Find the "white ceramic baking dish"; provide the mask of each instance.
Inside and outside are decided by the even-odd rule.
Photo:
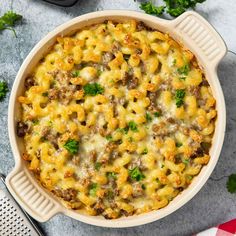
[[[217,65],[227,52],[226,46],[222,39],[210,24],[198,14],[190,11],[183,14],[174,20],[165,20],[152,16],[134,11],[116,10],[110,10],[91,13],[77,17],[58,27],[41,40],[33,49],[27,57],[21,67],[18,73],[12,89],[9,105],[8,124],[10,141],[15,161],[15,168],[7,177],[6,183],[11,193],[21,206],[35,219],[42,222],[46,221],[56,214],[61,213],[83,222],[94,225],[106,227],[130,227],[145,224],[162,218],[172,213],[189,201],[203,186],[212,172],[218,160],[222,146],[224,137],[226,120],[225,102],[220,84],[217,75]],[[55,42],[57,36],[70,34],[83,27],[110,19],[118,21],[123,21],[131,18],[142,21],[149,26],[170,34],[176,40],[180,42],[193,52],[197,58],[204,71],[213,91],[214,96],[217,100],[216,107],[218,111],[218,115],[212,147],[210,151],[211,158],[209,163],[203,168],[198,176],[194,180],[192,184],[165,207],[159,210],[135,216],[125,217],[113,220],[107,220],[99,216],[89,216],[83,213],[67,209],[50,193],[39,184],[31,173],[27,169],[25,163],[21,158],[21,154],[24,149],[22,142],[16,135],[16,122],[20,116],[19,104],[16,98],[23,93],[24,85],[24,80],[41,58]]]

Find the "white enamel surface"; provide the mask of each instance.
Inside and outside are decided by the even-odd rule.
[[[219,82],[216,71],[218,63],[222,59],[226,52],[226,47],[223,41],[214,29],[198,14],[190,11],[183,14],[175,20],[169,21],[141,13],[132,11],[121,11],[111,10],[86,14],[78,17],[60,26],[50,33],[37,44],[25,60],[18,73],[12,89],[9,105],[8,121],[9,137],[16,164],[14,170],[7,176],[7,185],[11,193],[20,204],[32,217],[41,222],[46,221],[56,214],[61,212],[80,221],[93,225],[118,228],[135,226],[145,224],[162,218],[170,214],[182,206],[187,202],[198,192],[208,179],[214,168],[218,160],[223,142],[225,129],[226,117],[225,104],[223,94]],[[85,26],[101,22],[108,19],[113,19],[119,21],[125,20],[132,18],[143,21],[148,25],[161,31],[169,33],[172,37],[182,43],[195,54],[205,72],[217,102],[218,115],[213,143],[210,153],[211,157],[210,162],[202,170],[198,176],[194,179],[192,184],[182,193],[175,198],[169,205],[162,209],[137,216],[125,217],[114,220],[107,220],[99,216],[90,216],[67,209],[45,189],[41,187],[26,167],[20,156],[23,149],[22,140],[16,137],[15,132],[15,124],[18,117],[19,119],[19,105],[16,101],[18,96],[22,93],[24,85],[24,79],[30,73],[32,68],[37,64],[42,55],[46,53],[55,40],[58,35],[67,35]]]

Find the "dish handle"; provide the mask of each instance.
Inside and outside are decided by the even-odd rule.
[[[56,214],[60,212],[62,208],[60,204],[56,202],[53,198],[46,193],[41,190],[39,186],[36,185],[35,181],[33,181],[32,177],[25,168],[26,167],[22,166],[17,168],[17,167],[7,176],[6,181],[6,185],[9,191],[14,198],[23,209],[31,216],[38,221],[43,222],[48,220]]]
[[[210,23],[209,23],[201,16],[197,13],[193,11],[189,11],[184,13],[180,16],[171,22],[172,27],[173,31],[177,34],[179,38],[180,43],[184,38],[184,44],[188,44],[192,48],[194,53],[199,56],[200,59],[207,65],[212,67],[212,69],[215,69],[221,60],[227,52],[227,48],[225,42],[219,34]]]

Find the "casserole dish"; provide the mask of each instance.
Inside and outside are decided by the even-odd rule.
[[[182,206],[194,196],[201,188],[207,180],[212,172],[218,160],[224,137],[226,116],[224,98],[216,73],[217,65],[226,53],[226,47],[222,39],[210,25],[199,15],[193,12],[189,12],[185,13],[176,19],[171,21],[161,19],[141,13],[130,11],[102,11],[88,14],[78,17],[60,26],[48,35],[36,45],[24,62],[19,71],[12,90],[9,107],[9,119],[8,121],[10,141],[15,159],[16,164],[14,169],[7,178],[7,185],[10,191],[15,198],[28,213],[38,221],[46,221],[59,212],[83,222],[99,226],[108,227],[128,227],[140,225],[154,221],[163,217],[173,212]],[[37,181],[31,173],[27,170],[26,165],[20,157],[24,150],[22,140],[16,137],[16,123],[20,116],[20,112],[19,105],[16,101],[18,96],[23,93],[23,81],[42,57],[50,48],[54,43],[58,36],[71,34],[79,29],[96,23],[100,23],[106,20],[110,20],[123,21],[128,19],[135,19],[143,22],[147,25],[169,34],[177,41],[185,45],[197,58],[204,71],[213,91],[213,96],[217,99],[216,107],[218,114],[212,146],[210,152],[211,158],[208,164],[202,170],[198,176],[194,179],[192,184],[172,201],[169,205],[162,209],[136,216],[132,216],[109,221],[97,216],[90,216],[67,209],[53,196],[39,185]]]

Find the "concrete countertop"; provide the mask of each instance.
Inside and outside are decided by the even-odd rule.
[[[236,217],[236,195],[229,194],[226,188],[227,176],[236,172],[236,56],[228,52],[224,60],[219,65],[218,72],[220,80],[225,96],[227,111],[227,127],[225,140],[219,161],[213,173],[208,181],[202,189],[191,201],[171,215],[153,223],[138,227],[123,229],[109,229],[91,226],[61,215],[56,216],[46,223],[39,224],[45,234],[49,236],[58,236],[99,235],[110,236],[155,235],[162,236],[190,235],[209,227],[226,221]],[[139,2],[131,0],[80,0],[73,8],[63,8],[54,6],[43,2],[39,0],[21,0],[15,1],[1,0],[0,7],[0,15],[9,10],[12,4],[13,9],[24,16],[24,20],[22,24],[16,27],[17,37],[15,39],[10,31],[0,32],[0,80],[5,79],[11,87],[17,72],[23,61],[32,48],[40,39],[57,26],[77,16],[88,12],[106,9],[123,9],[138,10]],[[212,24],[222,36],[225,40],[230,50],[236,51],[236,4],[235,0],[206,0],[208,1],[195,9]],[[7,117],[9,93],[7,97],[0,105],[0,172],[8,174],[14,166],[14,162],[9,142],[7,131]]]

